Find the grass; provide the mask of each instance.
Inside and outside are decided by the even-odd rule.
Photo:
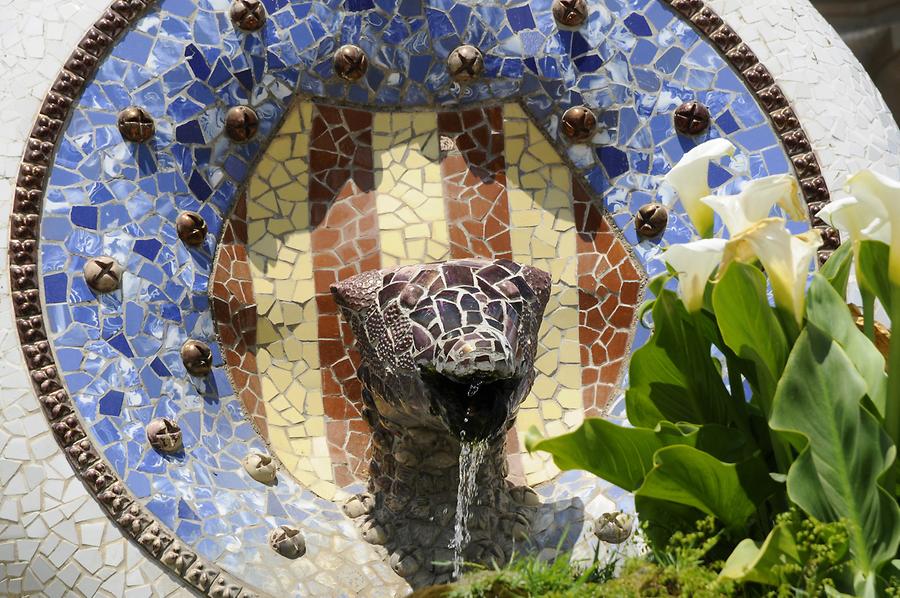
[[[571,564],[568,554],[562,554],[550,562],[533,556],[516,556],[506,567],[471,571],[455,584],[422,589],[409,598],[622,598],[667,597],[693,598],[744,597],[750,598],[825,597],[833,587],[833,581],[845,573],[846,531],[841,523],[826,524],[803,518],[799,513],[793,511],[778,516],[778,522],[795,525],[797,546],[804,559],[803,565],[781,564],[771,569],[781,581],[779,586],[763,586],[749,583],[742,585],[718,577],[722,564],[713,557],[723,536],[712,518],[701,520],[694,532],[673,534],[665,550],[651,552],[638,557],[613,556],[603,560],[597,554],[591,564]],[[900,591],[888,592],[890,598],[900,598]]]

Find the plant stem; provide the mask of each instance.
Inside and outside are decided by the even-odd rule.
[[[769,428],[769,433],[773,449],[777,469],[779,473],[787,474],[792,464],[793,460],[790,451],[789,446],[780,438],[775,430]]]
[[[888,364],[888,392],[885,411],[885,429],[896,447],[900,447],[900,406],[900,342],[894,342],[893,337],[890,344]],[[884,487],[892,494],[896,491],[897,467],[896,460],[892,466],[885,475]],[[900,300],[895,299],[890,302],[891,329],[900,324]],[[891,297],[900,299],[900,285],[892,284]]]
[[[875,338],[874,320],[875,304],[875,295],[871,292],[865,289],[860,286],[860,290],[862,298],[863,304],[864,330],[867,337],[874,343]]]
[[[746,402],[744,390],[743,379],[734,359],[726,355],[726,364],[730,390],[730,393],[737,403],[738,402],[742,404]]]

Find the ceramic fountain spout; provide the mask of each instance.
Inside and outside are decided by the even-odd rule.
[[[387,547],[393,568],[415,585],[443,581],[450,577],[454,528],[460,472],[460,449],[466,443],[481,443],[481,459],[470,501],[468,528],[471,539],[462,554],[466,561],[488,563],[508,560],[514,542],[528,534],[531,514],[538,501],[532,490],[507,483],[505,434],[514,424],[518,408],[532,386],[537,335],[550,292],[549,274],[508,260],[458,260],[448,262],[367,272],[333,285],[332,291],[354,333],[362,361],[359,371],[365,417],[373,429],[373,452],[367,493],[352,498],[345,507],[347,514],[360,520],[365,540]]]

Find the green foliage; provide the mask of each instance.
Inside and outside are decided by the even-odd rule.
[[[776,384],[789,352],[788,341],[774,309],[770,308],[766,295],[766,278],[759,269],[745,264],[733,264],[712,291],[713,305],[723,341],[727,348],[739,357],[753,364],[752,372],[748,379],[755,390],[754,397],[766,400],[773,395]],[[760,405],[764,412],[768,412],[769,404],[765,401]]]
[[[530,556],[515,559],[505,567],[466,575],[463,580],[451,586],[421,590],[413,595],[417,598],[543,598],[625,598],[657,596],[712,598],[735,595],[735,583],[717,575],[717,567],[707,563],[704,558],[720,539],[713,519],[709,517],[700,521],[693,532],[674,534],[667,550],[640,558],[629,558],[620,564],[615,556],[606,562],[597,560],[589,565],[570,564],[569,555],[563,554],[549,562]]]
[[[626,403],[630,420],[634,425],[652,429],[662,421],[704,424],[728,424],[728,391],[722,379],[719,367],[710,358],[711,341],[704,335],[695,318],[687,312],[679,298],[670,291],[662,291],[654,303],[652,313],[654,324],[654,334],[644,347],[633,355],[630,367],[632,383],[626,394]]]
[[[846,577],[849,567],[846,559],[849,541],[845,522],[827,523],[802,517],[795,508],[778,516],[773,530],[761,545],[747,539],[741,542],[728,559],[721,572],[720,577],[746,583],[750,582],[775,587],[774,596],[794,596],[798,591],[805,595],[817,596],[825,594],[827,588],[834,588],[834,580]]]
[[[892,286],[889,280],[888,272],[885,266],[889,260],[889,248],[886,244],[876,241],[862,241],[859,245],[858,265],[859,267],[858,278],[861,286],[865,286],[874,293],[887,311],[891,313]]]
[[[788,473],[787,488],[790,499],[812,517],[826,521],[847,520],[854,565],[859,573],[868,578],[895,555],[900,541],[900,511],[894,498],[878,485],[878,477],[885,472],[893,458],[894,448],[875,417],[859,404],[866,391],[866,384],[840,346],[814,325],[809,324],[795,346],[777,391],[770,427],[784,434],[800,452]]]
[[[724,565],[710,557],[725,537],[715,518],[710,516],[698,521],[692,531],[674,533],[664,548],[642,556],[625,559],[621,562],[615,557],[587,565],[569,563],[569,555],[563,554],[549,562],[530,556],[517,558],[504,567],[467,574],[457,584],[421,589],[412,598],[621,598],[656,597],[713,598],[734,596],[784,598],[799,596],[821,597],[834,595],[835,580],[843,580],[850,572],[848,561],[848,533],[843,522],[825,523],[804,517],[798,510],[793,509],[776,517],[775,529],[760,547],[746,539]],[[888,587],[886,596],[900,596]]]
[[[766,275],[755,266],[733,262],[707,290],[703,310],[690,314],[676,294],[664,289],[665,276],[651,283],[656,298],[651,304],[653,335],[632,358],[626,402],[631,428],[588,419],[578,430],[547,440],[532,432],[527,448],[549,452],[560,469],[586,469],[632,492],[651,547],[658,553],[706,518],[713,517],[719,530],[717,554],[730,555],[721,576],[746,588],[768,586],[779,596],[795,591],[810,595],[849,593],[871,596],[888,591],[892,577],[900,578],[900,509],[894,487],[895,433],[890,424],[900,408],[890,394],[900,383],[887,381],[884,358],[868,337],[858,329],[843,297],[854,260],[864,284],[889,306],[892,290],[886,273],[887,249],[882,243],[862,242],[858,256],[843,247],[822,271],[814,276],[806,297],[806,316],[801,325],[768,303]]]
[[[846,296],[850,273],[853,265],[853,243],[846,243],[841,245],[821,268],[820,273],[831,285],[841,297]]]
[[[725,463],[702,451],[689,446],[672,446],[657,451],[654,456],[654,466],[634,495],[692,507],[706,514],[715,516],[729,530],[741,533],[757,509],[757,505],[775,491],[775,483],[769,478],[765,464],[760,458],[752,458],[736,464]]]

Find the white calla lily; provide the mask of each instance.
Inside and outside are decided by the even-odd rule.
[[[790,175],[775,175],[751,181],[737,195],[709,196],[702,198],[701,202],[710,207],[721,219],[732,236],[740,234],[761,220],[769,217],[771,210],[776,204],[782,207],[792,220],[806,220],[808,216],[807,209],[801,201],[796,178]]]
[[[810,271],[810,265],[822,243],[821,234],[815,230],[798,235],[792,235],[786,228],[786,221],[781,218],[767,218],[760,221],[728,242],[723,260],[723,270],[733,261],[747,262],[754,258],[759,260],[767,273],[773,292],[776,304],[793,315],[798,324],[802,324],[804,314],[806,285]]]
[[[663,180],[674,188],[689,218],[702,237],[711,237],[714,219],[713,210],[699,200],[712,194],[707,181],[710,162],[735,154],[736,147],[726,139],[714,139],[699,145],[686,153],[676,165],[665,176]]]
[[[855,197],[848,197],[838,200],[832,201],[818,212],[818,217],[831,226],[848,234],[854,243],[865,240],[876,240],[886,243],[890,243],[891,226],[880,203],[865,202]]]
[[[900,285],[900,182],[868,170],[864,170],[849,178],[847,187],[849,192],[859,200],[868,206],[880,206],[890,228],[890,235],[889,239],[890,253],[888,269],[889,279],[893,285]]]
[[[697,312],[702,308],[705,289],[708,281],[713,272],[721,262],[727,242],[723,239],[705,239],[701,240],[672,246],[659,257],[678,273],[679,292],[686,307],[689,312]]]

